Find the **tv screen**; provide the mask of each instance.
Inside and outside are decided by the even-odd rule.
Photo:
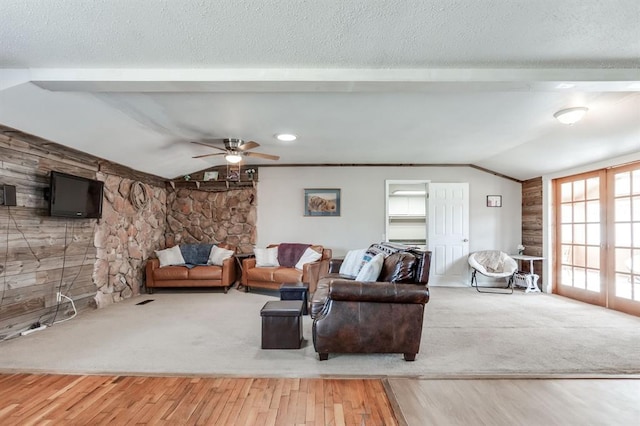
[[[50,183],[49,206],[51,216],[75,218],[100,218],[102,210],[103,190],[103,182],[58,172],[51,172]]]

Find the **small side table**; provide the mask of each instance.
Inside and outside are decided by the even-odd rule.
[[[238,275],[236,282],[237,282],[237,287],[236,285],[237,290],[238,290],[242,289],[243,285],[241,283],[241,279],[243,271],[243,267],[242,265],[243,259],[250,258],[254,257],[256,255],[253,253],[238,253],[234,255],[235,260],[238,267],[237,269]]]
[[[308,315],[308,293],[309,285],[301,282],[295,283],[283,283],[280,287],[280,300],[300,300],[303,302],[302,311],[302,315]]]
[[[537,292],[541,292],[540,288],[539,288],[537,283],[540,275],[534,273],[534,269],[533,262],[537,260],[544,260],[544,257],[515,254],[512,255],[508,255],[512,258],[516,260],[529,261],[529,274],[527,274],[527,287],[524,293]]]

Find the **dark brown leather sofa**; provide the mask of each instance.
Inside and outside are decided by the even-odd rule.
[[[313,343],[320,360],[327,360],[329,353],[403,353],[405,361],[413,361],[419,351],[422,329],[424,308],[429,299],[429,290],[428,285],[431,257],[431,252],[407,249],[386,257],[378,282],[358,282],[338,274],[342,259],[331,259],[329,267],[329,274],[320,279],[311,302],[311,315],[313,319]]]

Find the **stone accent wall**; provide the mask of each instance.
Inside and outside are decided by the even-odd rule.
[[[97,289],[95,303],[99,308],[139,294],[144,280],[144,270],[146,261],[154,251],[165,247],[166,209],[167,192],[165,188],[143,183],[149,196],[148,204],[138,211],[129,199],[129,191],[135,180],[98,172],[97,178],[105,182],[103,206],[103,215],[97,228],[94,241],[97,252],[93,276]]]
[[[256,225],[257,211],[255,203],[256,197],[256,192],[254,188],[241,189],[218,192],[186,188],[181,188],[176,190],[168,189],[167,202],[168,207],[166,242],[167,246],[183,243],[196,243],[200,242],[215,243],[226,243],[236,246],[241,253],[252,253],[256,240]]]

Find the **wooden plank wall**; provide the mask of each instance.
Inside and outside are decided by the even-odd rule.
[[[525,247],[525,254],[535,256],[542,256],[543,232],[542,226],[543,222],[543,205],[542,196],[543,192],[542,177],[532,179],[522,182],[522,243]],[[541,262],[534,262],[535,273],[540,275],[539,286],[542,284],[542,266]],[[528,266],[524,264],[525,270],[528,270]]]
[[[107,163],[103,160],[0,125],[0,186],[4,184],[16,186],[17,206],[13,207],[5,206],[0,194],[0,340],[11,336],[36,322],[47,324],[52,321],[56,311],[58,320],[65,318],[71,308],[68,303],[56,309],[56,292],[60,291],[73,299],[79,311],[93,306],[96,287],[92,278],[96,261],[96,249],[94,242],[97,220],[56,218],[48,216],[48,205],[44,195],[49,185],[50,171],[54,170],[94,179],[98,170],[113,174],[118,173],[140,178],[140,173],[124,167]],[[160,177],[152,183],[160,184]]]

